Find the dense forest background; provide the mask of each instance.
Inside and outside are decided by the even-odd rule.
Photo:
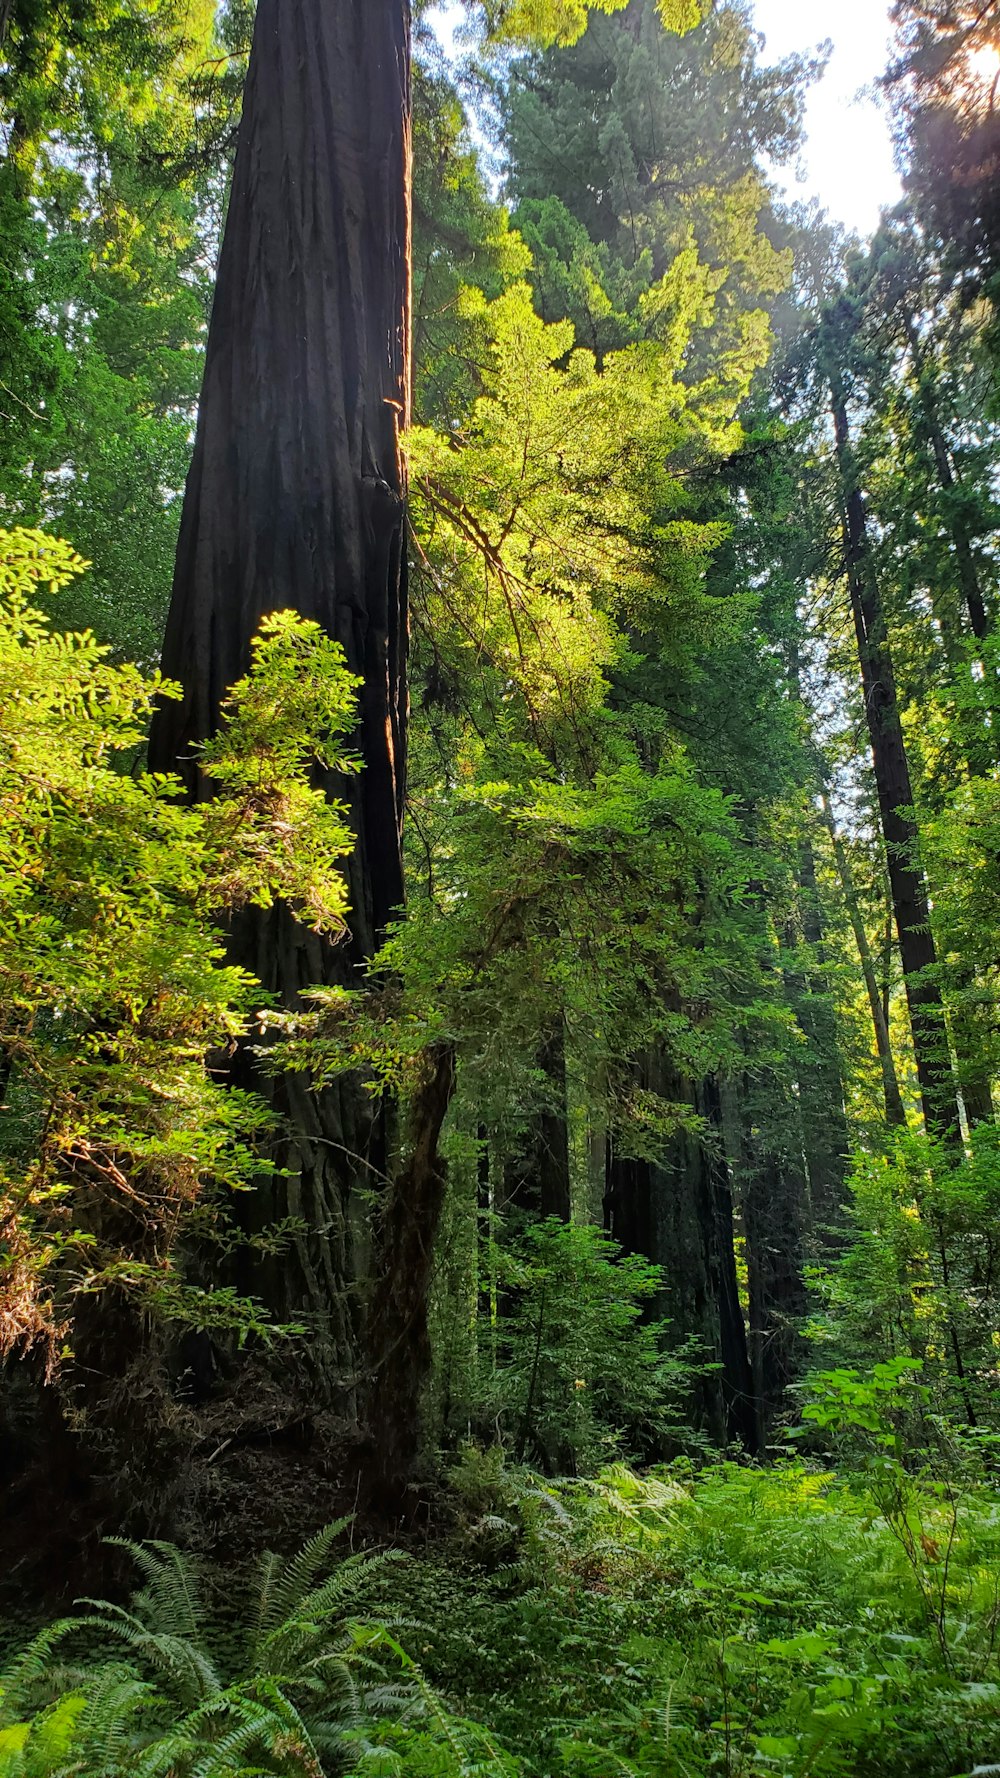
[[[884,90],[906,194],[867,242],[777,195],[822,58],[769,63],[741,0],[491,0],[467,5],[459,58],[445,60],[421,5],[389,0],[23,0],[0,0],[0,1337],[6,1673],[0,1675],[0,1778],[369,1774],[787,1778],[1000,1772],[1000,702],[1000,6],[975,0],[896,0]]]

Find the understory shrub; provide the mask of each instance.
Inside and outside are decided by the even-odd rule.
[[[450,1534],[403,1559],[362,1550],[336,1559],[348,1522],[332,1524],[287,1564],[266,1556],[244,1598],[210,1612],[194,1565],[169,1544],[130,1546],[145,1583],[129,1609],[97,1603],[41,1632],[1,1677],[0,1778],[442,1778],[911,1778],[966,1778],[995,1766],[1000,1752],[1000,1513],[987,1475],[969,1465],[951,1481],[830,1472],[793,1459],[765,1469],[680,1463],[640,1476],[618,1463],[591,1480],[552,1481],[504,1464],[498,1451],[463,1454]]]

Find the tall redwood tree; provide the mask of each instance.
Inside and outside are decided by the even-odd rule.
[[[183,700],[160,711],[149,747],[153,769],[181,771],[193,797],[202,794],[192,749],[214,729],[227,688],[246,670],[251,640],[264,611],[291,606],[342,643],[348,665],[362,680],[357,746],[364,770],[329,790],[347,802],[357,843],[350,870],[350,937],[339,948],[319,940],[282,911],[243,914],[233,932],[233,951],[287,1007],[310,985],[353,982],[402,899],[401,830],[406,737],[406,484],[400,437],[408,417],[410,372],[410,0],[259,0],[211,325],[196,442],[185,500],[162,668],[184,687]],[[247,1053],[234,1058],[232,1078],[268,1092],[282,1121],[273,1177],[254,1194],[255,1219],[292,1214],[301,1230],[291,1254],[249,1280],[281,1316],[310,1318],[314,1382],[350,1411],[360,1382],[368,1396],[366,1422],[385,1467],[400,1475],[413,1454],[418,1391],[428,1360],[426,1309],[433,1241],[443,1188],[436,1143],[454,1080],[454,1060],[446,1044],[434,1050],[413,1109],[411,1160],[392,1182],[386,1116],[351,1077],[319,1089],[304,1075],[267,1080]],[[472,12],[493,34],[571,42],[586,26],[586,0],[489,0]],[[665,24],[683,30],[698,17],[692,0],[658,0]],[[372,1226],[366,1197],[373,1189],[383,1200]],[[618,11],[627,0],[593,0],[603,11]]]
[[[401,832],[406,719],[405,467],[399,441],[409,405],[410,0],[259,0],[208,346],[196,441],[186,492],[162,668],[183,686],[184,698],[159,712],[149,746],[153,769],[182,771],[194,797],[202,794],[191,748],[214,730],[226,690],[247,668],[251,640],[263,612],[291,606],[341,642],[349,666],[363,681],[356,741],[364,770],[328,788],[347,802],[357,842],[350,868],[350,936],[340,947],[319,940],[282,911],[241,915],[233,934],[233,950],[288,1007],[312,984],[353,981],[402,899]],[[251,1280],[280,1315],[309,1315],[316,1372],[347,1407],[357,1380],[367,1220],[359,1209],[359,1185],[379,1187],[387,1173],[383,1118],[353,1080],[315,1091],[303,1076],[264,1083],[283,1122],[274,1158],[282,1172],[255,1194],[254,1217],[293,1214],[303,1228],[291,1254]],[[235,1061],[233,1079],[258,1085],[250,1058]]]

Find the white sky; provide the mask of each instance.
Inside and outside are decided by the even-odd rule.
[[[755,22],[766,39],[765,62],[795,51],[809,50],[829,38],[834,48],[824,76],[810,92],[806,114],[807,139],[802,157],[805,179],[800,185],[788,172],[783,179],[790,196],[817,197],[833,218],[866,235],[876,226],[880,207],[895,202],[901,190],[894,166],[887,122],[873,97],[859,97],[859,90],[869,85],[885,68],[889,35],[888,0],[755,0]]]
[[[834,48],[826,73],[810,94],[806,113],[807,140],[802,158],[805,178],[799,183],[790,169],[781,178],[791,197],[807,199],[815,195],[834,219],[865,235],[876,226],[880,206],[895,202],[901,190],[894,168],[887,124],[874,99],[858,96],[886,67],[888,35],[888,0],[755,0],[755,21],[766,40],[765,61],[776,60],[794,51],[808,51],[829,38]],[[445,0],[437,9],[445,42],[450,38],[449,26],[460,10],[455,0]]]

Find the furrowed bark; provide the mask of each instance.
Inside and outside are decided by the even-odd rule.
[[[439,1138],[455,1087],[455,1053],[452,1044],[443,1041],[432,1046],[424,1059],[424,1076],[414,1096],[411,1119],[410,1157],[385,1196],[376,1235],[378,1274],[371,1314],[369,1345],[373,1360],[367,1424],[374,1451],[369,1473],[373,1502],[381,1510],[397,1511],[419,1447],[419,1412],[421,1392],[430,1370],[431,1348],[428,1321],[428,1299],[434,1255],[434,1241],[445,1193],[445,1168],[439,1152]]]
[[[402,899],[401,832],[406,733],[406,481],[399,436],[409,411],[409,308],[410,25],[408,0],[260,0],[210,328],[194,456],[187,485],[162,669],[183,686],[183,699],[159,710],[149,745],[152,768],[180,773],[194,799],[211,793],[197,771],[192,749],[215,730],[227,688],[247,669],[251,639],[264,612],[291,606],[342,644],[349,668],[363,678],[355,746],[364,770],[343,782],[329,778],[324,787],[347,804],[357,843],[349,867],[350,940],[337,948],[302,930],[286,909],[246,913],[233,922],[232,951],[290,1008],[309,985],[352,983]],[[305,1229],[280,1277],[270,1266],[266,1294],[278,1313],[306,1314],[315,1331],[310,1354],[327,1378],[355,1372],[358,1319],[358,1187],[377,1185],[387,1170],[383,1120],[352,1080],[317,1093],[301,1076],[268,1084],[245,1053],[232,1076],[270,1096],[285,1122],[276,1161],[289,1175],[260,1190],[259,1221],[274,1211],[299,1215]]]
[[[638,1253],[663,1267],[665,1289],[659,1311],[669,1319],[671,1339],[697,1338],[718,1368],[697,1381],[694,1408],[700,1425],[717,1444],[739,1441],[751,1453],[757,1449],[752,1380],[737,1279],[731,1182],[721,1140],[721,1114],[717,1084],[711,1078],[697,1087],[674,1076],[660,1057],[652,1056],[644,1063],[641,1078],[669,1102],[689,1104],[708,1126],[705,1136],[681,1129],[672,1137],[661,1160],[656,1162],[622,1156],[608,1143],[604,1225],[627,1253]]]
[[[897,703],[894,673],[882,603],[870,553],[865,505],[853,461],[846,398],[835,372],[830,379],[832,410],[841,483],[845,559],[875,777],[923,1111],[928,1130],[956,1147],[961,1145],[959,1114],[948,1049],[940,989],[933,979],[936,956],[926,889],[917,856],[919,832],[911,810],[913,801],[910,774]]]

